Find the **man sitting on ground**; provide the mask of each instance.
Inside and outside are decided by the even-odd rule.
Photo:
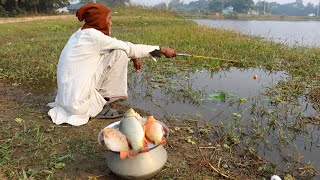
[[[103,4],[97,3],[90,3],[83,6],[77,11],[76,15],[79,21],[85,21],[83,27],[73,34],[68,41],[61,53],[58,64],[57,71],[57,83],[58,89],[55,102],[50,104],[51,108],[48,113],[54,123],[58,124],[67,123],[75,126],[79,126],[87,123],[91,117],[104,118],[115,118],[123,116],[124,112],[111,108],[111,103],[117,100],[122,100],[127,98],[127,74],[128,64],[131,59],[137,72],[141,70],[141,58],[146,57],[158,57],[163,55],[168,58],[177,56],[175,52],[172,48],[137,44],[126,42],[110,37],[112,23],[110,9]]]

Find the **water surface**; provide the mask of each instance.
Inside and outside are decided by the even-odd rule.
[[[260,36],[260,37],[282,43],[287,44],[291,46],[296,45],[301,46],[316,47],[320,47],[320,33],[319,29],[320,25],[320,21],[269,21],[247,20],[218,20],[198,19],[193,20],[201,25],[207,25],[211,27],[220,28],[226,29],[238,32],[243,34]]]
[[[230,69],[212,73],[204,70],[192,73],[187,72],[178,74],[172,81],[181,80],[175,84],[177,84],[175,88],[176,91],[183,91],[180,89],[191,89],[199,94],[199,98],[203,99],[203,103],[199,105],[189,101],[189,95],[185,98],[181,97],[183,93],[173,94],[168,93],[164,94],[165,87],[157,89],[151,89],[151,93],[144,93],[150,91],[143,83],[144,74],[137,75],[137,77],[142,84],[136,84],[132,80],[130,83],[132,88],[129,89],[129,99],[126,101],[132,106],[141,109],[152,114],[157,117],[162,118],[168,115],[180,118],[187,114],[191,116],[198,115],[203,119],[211,119],[220,109],[229,105],[228,103],[224,103],[208,99],[210,94],[213,94],[222,91],[231,95],[236,98],[245,98],[249,100],[263,91],[265,87],[271,87],[277,84],[279,80],[284,80],[287,76],[283,71],[275,72],[270,72],[266,70],[255,68],[244,69],[230,68]],[[254,75],[257,75],[258,79],[254,80]]]

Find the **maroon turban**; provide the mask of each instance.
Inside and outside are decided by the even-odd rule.
[[[99,3],[88,3],[90,4],[86,4],[79,9],[76,14],[77,17],[80,22],[84,20],[85,20],[85,23],[81,29],[92,28],[96,29],[107,35],[109,35],[109,26],[106,22],[106,18],[107,16],[111,11],[106,5]]]

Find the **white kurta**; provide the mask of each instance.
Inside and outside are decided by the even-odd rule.
[[[54,103],[50,103],[51,108],[48,113],[54,123],[58,124],[67,123],[75,126],[79,126],[87,123],[90,117],[96,116],[102,109],[106,102],[102,96],[97,90],[98,86],[97,75],[100,76],[102,70],[107,67],[100,67],[105,65],[105,57],[114,52],[114,50],[119,50],[124,53],[125,51],[126,59],[130,59],[147,57],[151,57],[150,52],[159,49],[159,46],[154,46],[133,44],[129,42],[124,42],[110,37],[95,29],[91,28],[89,29],[79,30],[72,35],[63,50],[60,56],[57,71],[57,81],[58,89],[56,98]],[[128,61],[124,60],[122,64],[127,68]],[[108,68],[119,68],[119,65],[114,67],[109,66]],[[109,61],[114,57],[113,55],[109,57]],[[118,69],[111,69],[115,72]],[[109,77],[107,81],[112,81]]]

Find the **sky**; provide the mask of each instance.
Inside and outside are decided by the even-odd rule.
[[[131,0],[131,2],[145,5],[151,5],[158,4],[162,2],[164,2],[167,0]],[[281,4],[283,4],[295,2],[295,0],[265,0],[268,2],[277,2]],[[310,2],[314,4],[316,4],[320,1],[318,0],[303,0],[304,4],[308,4],[306,3]],[[198,1],[196,0],[180,0],[183,1],[187,3],[191,2],[192,1]],[[253,0],[256,2],[259,0]]]

